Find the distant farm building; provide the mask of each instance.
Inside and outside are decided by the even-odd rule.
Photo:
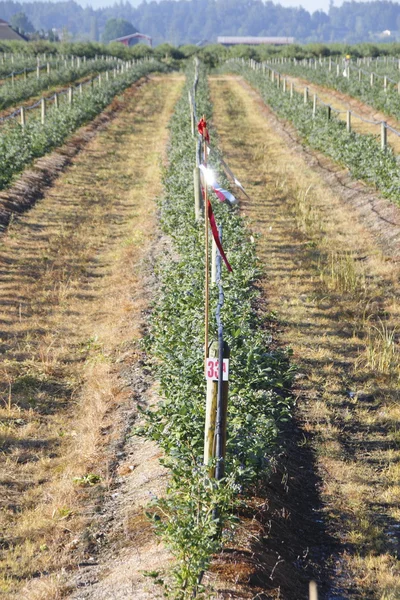
[[[0,41],[27,41],[25,37],[21,35],[12,29],[10,25],[5,21],[1,19],[0,20]]]
[[[285,45],[289,45],[294,43],[295,38],[291,37],[268,37],[246,36],[242,37],[232,36],[218,36],[217,43],[221,44],[225,46],[242,45],[257,45],[266,44],[278,46]]]
[[[151,47],[152,45],[152,38],[149,36],[138,32],[132,34],[115,39],[110,42],[119,42],[127,46],[132,46],[139,43],[144,43]]]

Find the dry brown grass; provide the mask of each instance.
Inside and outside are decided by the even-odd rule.
[[[297,420],[304,433],[304,445],[313,448],[321,481],[320,492],[326,526],[338,542],[338,553],[333,550],[332,561],[341,566],[333,568],[333,584],[347,598],[394,598],[398,596],[397,533],[399,485],[398,380],[400,372],[397,326],[399,314],[398,266],[383,256],[368,231],[361,225],[356,212],[343,203],[282,137],[276,122],[262,106],[258,96],[233,77],[212,83],[216,123],[227,160],[250,194],[251,201],[243,200],[242,206],[256,232],[260,234],[258,252],[265,268],[265,278],[262,283],[269,308],[277,312],[279,320],[285,325],[280,341],[291,346],[302,377],[297,381],[295,390],[299,397]]]
[[[2,515],[0,525],[4,542],[0,553],[2,572],[0,592],[5,595],[20,597],[23,583],[41,573],[50,573],[73,565],[82,557],[71,554],[83,529],[110,482],[112,475],[108,453],[113,440],[119,439],[124,428],[118,413],[131,394],[120,377],[120,365],[126,368],[135,361],[143,309],[147,306],[148,298],[144,278],[146,257],[155,233],[155,198],[161,191],[159,168],[168,134],[165,128],[183,81],[158,78],[139,91],[126,93],[124,109],[107,130],[95,138],[39,204],[22,218],[14,222],[0,242],[1,288],[1,343],[2,347],[0,429],[3,451],[3,460],[0,469]],[[24,586],[24,599],[57,598],[63,583],[62,577],[54,575]],[[93,486],[89,474],[94,474],[100,481]]]

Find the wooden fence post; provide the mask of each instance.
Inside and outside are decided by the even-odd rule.
[[[211,282],[212,284],[216,284],[217,280],[217,247],[213,236],[212,239],[211,260]]]
[[[57,93],[55,93],[54,96],[54,104],[55,108],[59,109],[59,98]]]
[[[218,390],[218,380],[207,380],[206,413],[204,443],[204,464],[208,465],[211,460],[216,457],[216,441],[215,437],[216,429],[217,412]],[[229,386],[228,381],[223,381],[223,408],[224,416],[222,426],[223,445],[222,452],[223,458],[225,457],[226,439],[226,417],[228,401],[228,394]],[[211,358],[218,358],[218,343],[213,341],[210,345],[208,355]],[[228,345],[224,342],[223,357],[228,359],[230,354]],[[209,469],[209,477],[215,477],[215,467]]]
[[[22,128],[24,128],[26,123],[25,108],[23,107],[21,107],[20,112],[20,121]]]
[[[290,83],[290,99],[293,99],[294,91],[294,85],[292,81]]]
[[[309,586],[309,600],[318,600],[318,591],[317,586],[315,581],[310,581]]]
[[[308,87],[305,87],[304,90],[304,104],[307,104],[308,102],[309,95],[309,91]]]
[[[313,110],[312,115],[313,113],[313,118],[315,118],[317,109],[317,94],[314,94],[313,97]]]
[[[71,87],[69,87],[68,94],[68,102],[72,107],[73,101],[73,88]]]
[[[387,148],[387,123],[384,121],[382,121],[381,124],[381,147],[382,151],[386,152]]]
[[[192,94],[190,90],[188,90],[188,98],[190,111],[191,125],[191,133],[194,138],[195,135],[195,125],[193,105]]]
[[[194,187],[195,209],[195,218],[197,222],[202,218],[203,208],[202,195],[201,191],[200,178],[200,171],[199,167],[194,167],[193,174]]]
[[[349,134],[351,131],[351,111],[347,111],[346,116],[346,129]]]
[[[373,87],[374,83],[374,74],[375,73],[371,72],[370,77],[370,86]]]
[[[208,465],[211,460],[215,455],[215,435],[216,419],[218,390],[218,381],[207,380],[206,403],[206,413],[204,439],[204,464]],[[209,348],[208,356],[212,358],[218,358],[218,344],[213,341]],[[215,477],[215,466],[209,469],[209,477]]]
[[[46,116],[46,100],[47,99],[43,98],[41,100],[41,122],[43,126],[45,124]]]

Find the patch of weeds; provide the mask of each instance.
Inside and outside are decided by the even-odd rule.
[[[101,476],[96,474],[90,473],[81,477],[75,477],[73,478],[73,482],[77,485],[83,487],[93,486],[101,482]]]

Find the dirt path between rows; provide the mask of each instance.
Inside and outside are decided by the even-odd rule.
[[[297,91],[303,91],[304,87],[308,87],[311,99],[315,93],[321,101],[332,106],[335,110],[340,111],[339,117],[342,121],[346,121],[347,117],[346,112],[351,111],[351,128],[358,133],[374,135],[379,139],[381,132],[380,130],[382,121],[386,121],[390,126],[400,132],[400,122],[396,119],[383,113],[355,98],[347,95],[339,91],[315,84],[303,78],[286,75],[287,81],[293,83]],[[393,149],[396,154],[400,154],[400,136],[387,129],[387,135],[388,143]],[[365,122],[362,119],[369,121],[377,121],[374,124]]]
[[[157,544],[143,514],[143,508],[165,485],[157,447],[143,440],[129,437],[139,404],[146,405],[156,394],[139,344],[152,292],[151,262],[156,248],[161,244],[156,224],[156,198],[161,192],[161,168],[168,138],[167,124],[185,81],[182,76],[154,76],[141,88],[134,87],[121,95],[122,107],[112,121],[89,142],[31,210],[13,221],[0,241],[1,314],[0,413],[0,434],[4,459],[0,467],[1,538],[1,570],[0,591],[6,598],[54,600],[83,587],[76,597],[111,598],[127,598],[128,589],[134,598],[156,598],[141,571],[169,558]]]
[[[307,597],[308,580],[313,577],[319,582],[320,598],[327,600],[399,598],[400,566],[397,557],[400,546],[400,515],[398,504],[400,446],[397,432],[400,364],[396,329],[399,316],[399,266],[391,257],[398,256],[399,210],[393,207],[393,244],[385,247],[384,234],[380,235],[380,213],[375,214],[375,224],[362,213],[367,191],[319,155],[302,148],[293,131],[278,120],[244,81],[234,77],[211,78],[215,122],[225,158],[250,195],[251,200],[242,199],[242,210],[249,218],[251,228],[259,234],[258,251],[265,275],[261,281],[270,328],[282,345],[291,345],[298,371],[294,392],[298,401],[293,427],[284,433],[284,450],[281,465],[264,498],[260,498],[247,523],[247,536],[242,531],[236,544],[217,558],[208,579],[222,598],[268,598],[294,600]]]

